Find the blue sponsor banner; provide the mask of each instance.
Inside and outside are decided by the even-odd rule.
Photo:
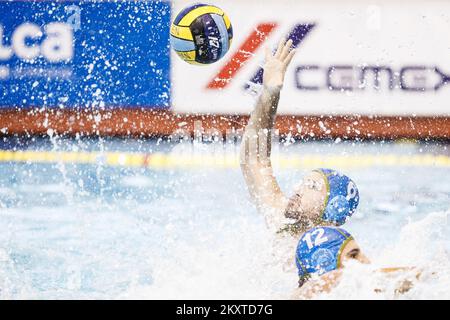
[[[170,2],[166,1],[10,1],[0,0],[0,108],[19,107],[91,108],[126,107],[168,108],[170,103],[170,61],[169,48]]]

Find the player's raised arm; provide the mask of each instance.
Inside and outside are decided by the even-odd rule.
[[[275,54],[272,54],[269,48],[266,49],[263,80],[263,89],[246,127],[241,146],[240,161],[242,171],[252,198],[259,208],[266,207],[276,208],[282,210],[286,207],[286,200],[274,176],[270,159],[271,147],[271,133],[274,126],[277,109],[281,91],[284,81],[285,72],[295,53],[295,50],[291,50],[292,40],[288,40],[287,42],[283,39],[279,44]]]

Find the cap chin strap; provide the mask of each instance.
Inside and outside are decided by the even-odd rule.
[[[304,274],[299,276],[298,286],[299,288],[303,286],[311,277],[312,276],[308,273]]]

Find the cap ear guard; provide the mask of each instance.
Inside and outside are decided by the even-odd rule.
[[[314,252],[311,257],[311,263],[314,267],[319,276],[325,273],[333,270],[336,268],[337,262],[336,258],[330,250],[325,248],[321,248]]]
[[[331,199],[328,203],[324,211],[323,215],[323,219],[334,223],[339,226],[345,223],[347,216],[351,215],[350,205],[346,198],[342,195],[338,195]]]
[[[328,191],[324,210],[321,218],[326,221],[331,222],[339,226],[345,223],[346,219],[353,214],[357,207],[359,202],[359,192],[354,182],[345,175],[340,174],[336,171],[328,169],[318,169],[317,171],[323,174]]]

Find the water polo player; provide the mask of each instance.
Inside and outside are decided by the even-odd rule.
[[[278,104],[286,70],[294,55],[295,50],[291,50],[292,40],[286,42],[282,39],[274,55],[267,48],[265,60],[262,91],[255,108],[251,115],[243,137],[240,158],[241,168],[253,201],[264,214],[269,225],[280,231],[287,231],[293,234],[298,235],[312,227],[319,224],[332,225],[342,225],[348,216],[352,215],[358,205],[359,199],[358,191],[354,182],[346,176],[330,169],[317,169],[308,174],[294,190],[294,194],[289,198],[285,197],[280,188],[273,173],[270,157],[271,147],[271,131],[274,125]]]
[[[364,264],[370,263],[369,259],[364,255],[355,240],[348,232],[343,229],[335,227],[316,227],[303,234],[298,243],[296,251],[295,260],[299,277],[299,289],[294,293],[293,298],[313,298],[315,294],[329,292],[338,282],[342,269],[347,261],[354,260]],[[384,273],[390,273],[410,271],[413,270],[413,274],[416,280],[420,279],[421,272],[412,267],[395,267],[375,270]],[[408,292],[412,287],[414,283],[408,279],[404,279],[397,283],[395,289],[396,294]],[[378,288],[373,289],[377,294],[385,290]]]

